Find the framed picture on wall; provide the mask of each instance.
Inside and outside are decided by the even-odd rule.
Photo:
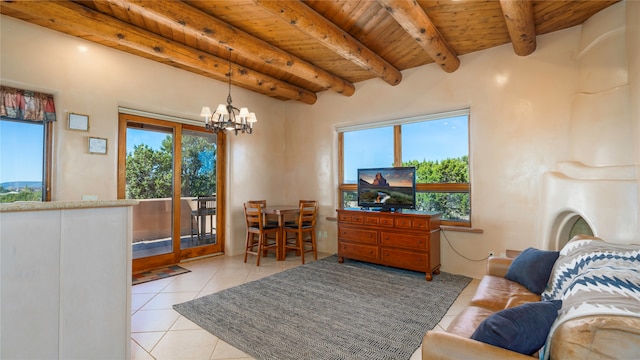
[[[89,137],[88,140],[88,152],[92,154],[107,154],[107,138]]]
[[[72,113],[68,113],[68,122],[67,127],[69,130],[84,131],[89,131],[89,116],[80,114]]]

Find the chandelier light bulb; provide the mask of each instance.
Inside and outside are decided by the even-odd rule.
[[[216,113],[218,113],[220,115],[229,115],[229,111],[227,109],[226,105],[222,104],[220,104],[217,106]]]

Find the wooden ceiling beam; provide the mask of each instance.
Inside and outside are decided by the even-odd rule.
[[[444,38],[418,3],[414,0],[377,0],[398,23],[427,53],[443,70],[449,73],[453,72],[459,68],[460,61],[455,52]]]
[[[392,65],[337,26],[300,1],[252,0],[257,4],[284,20],[299,30],[320,42],[325,46],[346,59],[371,72],[391,85],[398,85],[402,78],[401,72]]]
[[[537,44],[532,0],[500,0],[500,3],[514,51],[518,56],[525,56],[529,55],[535,51]]]
[[[229,69],[228,61],[165,38],[108,16],[81,5],[66,1],[24,1],[8,2],[2,1],[1,8],[9,8],[20,13],[27,15],[32,23],[36,19],[41,22],[51,23],[50,27],[74,36],[82,36],[91,41],[104,41],[114,48],[118,49],[122,47],[130,49],[132,53],[141,54],[166,64],[178,64],[191,69],[196,73],[205,74],[220,81],[228,81],[227,76]],[[246,68],[232,64],[231,71],[233,75],[232,83],[244,88],[275,98],[296,100],[308,104],[314,104],[317,99],[316,94],[307,90]]]
[[[222,46],[232,48],[237,56],[261,63],[270,68],[283,71],[327,89],[331,90],[346,96],[351,96],[355,91],[355,86],[351,83],[280,49],[182,2],[178,1],[163,2],[138,0],[108,0],[113,4],[145,18],[150,18],[166,26],[191,35],[201,41],[214,46]]]

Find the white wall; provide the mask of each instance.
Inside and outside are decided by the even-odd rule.
[[[628,1],[626,9],[626,28],[627,50],[627,56],[629,84],[630,106],[630,115],[632,119],[633,127],[635,163],[636,173],[636,177],[640,179],[640,100],[640,69],[640,1]],[[640,225],[640,210],[636,222]],[[640,182],[639,180],[637,192],[640,194]]]
[[[542,247],[542,239],[537,218],[540,214],[543,173],[553,169],[558,161],[571,160],[572,148],[568,140],[572,127],[572,107],[580,77],[577,58],[583,28],[579,26],[538,37],[538,49],[526,58],[515,55],[510,44],[462,56],[460,69],[449,75],[432,64],[403,72],[403,81],[394,88],[380,80],[375,79],[357,84],[355,93],[350,99],[331,93],[322,93],[314,107],[297,104],[287,104],[286,152],[297,155],[288,158],[287,169],[289,173],[286,200],[302,197],[320,198],[323,216],[333,216],[338,205],[335,184],[337,180],[336,125],[352,124],[407,117],[469,107],[471,111],[470,145],[472,193],[472,226],[484,230],[482,235],[446,231],[442,239],[442,270],[479,277],[484,273],[485,261],[470,261],[454,253],[447,241],[468,259],[484,258],[490,249],[498,254],[508,249],[523,249],[529,246]],[[629,160],[629,152],[635,145],[627,127],[609,136],[602,147],[614,154]],[[326,251],[335,251],[335,223],[325,221],[320,224],[331,231],[328,239],[321,239],[320,248]],[[587,127],[588,134],[597,136],[600,129]],[[625,11],[626,2],[613,5]]]
[[[625,28],[625,4],[619,4],[603,10],[584,23],[577,56],[579,72],[578,87],[573,102],[570,142],[571,146],[570,158],[590,165],[609,165],[632,164],[634,160],[632,123],[630,115],[629,86]],[[609,146],[613,143],[619,146]]]

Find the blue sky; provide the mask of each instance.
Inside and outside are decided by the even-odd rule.
[[[128,128],[127,131],[127,153],[132,153],[134,145],[144,144],[148,145],[151,149],[155,150],[159,150],[162,142],[169,134],[155,131],[143,130]]]
[[[40,122],[31,124],[11,121],[0,121],[0,183],[15,181],[42,181],[43,147],[42,149],[43,137],[43,126]]]
[[[402,157],[404,161],[412,160],[427,161],[441,160],[468,155],[468,118],[466,115],[447,119],[426,121],[402,125]],[[389,167],[393,165],[393,126],[388,126],[353,132],[345,132],[344,136],[345,170],[345,183],[356,183],[357,168]]]

